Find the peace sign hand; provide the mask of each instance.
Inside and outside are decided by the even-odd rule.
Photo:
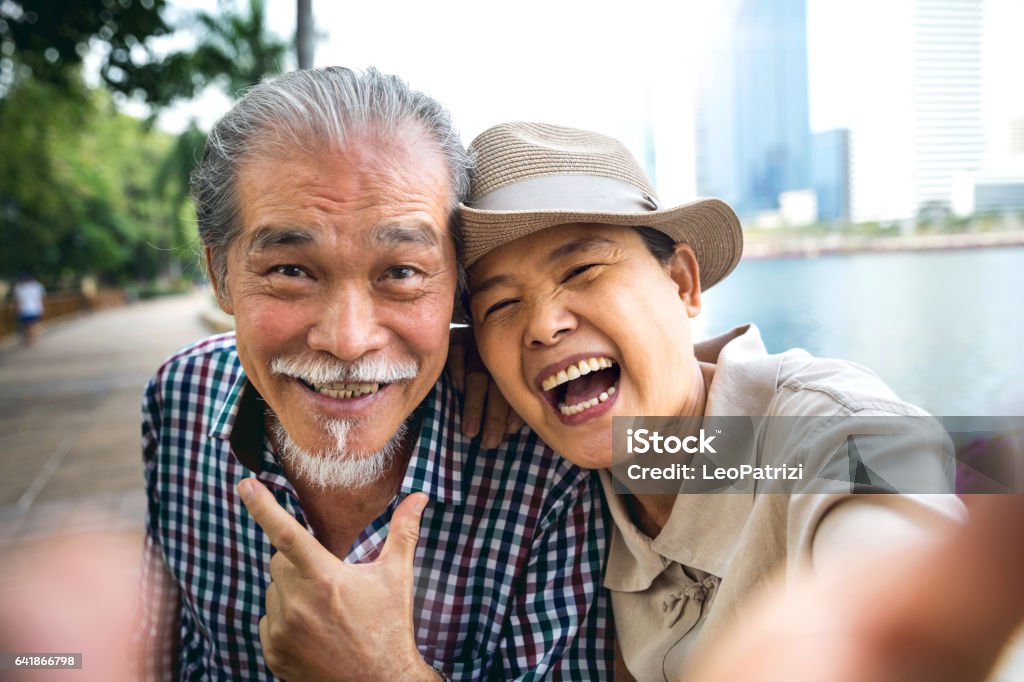
[[[413,560],[418,539],[421,513],[428,499],[424,493],[411,494],[395,509],[385,544],[377,561],[363,564],[348,564],[335,557],[298,523],[261,483],[250,477],[239,483],[238,491],[251,515],[278,551],[270,561],[271,581],[266,594],[266,614],[259,622],[259,634],[266,662],[275,675],[291,680],[368,680],[395,679],[437,682],[438,676],[417,651],[413,630]]]

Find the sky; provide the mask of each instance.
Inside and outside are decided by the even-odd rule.
[[[534,120],[595,130],[620,138],[642,158],[650,129],[655,130],[657,154],[656,182],[664,201],[684,200],[695,194],[693,132],[693,91],[707,51],[721,30],[728,0],[636,0],[613,2],[598,0],[522,0],[500,3],[459,0],[440,2],[397,0],[386,3],[344,3],[314,0],[314,21],[322,38],[316,46],[315,65],[373,66],[398,75],[449,107],[466,143],[488,126],[506,120]],[[885,117],[878,114],[904,85],[895,66],[909,58],[908,20],[913,0],[808,0],[808,50],[811,128],[817,131],[836,127],[867,126],[880,151],[900,141],[887,138]],[[984,116],[994,146],[1002,145],[1009,115],[1024,115],[1024,89],[1019,85],[1024,49],[1018,30],[1024,23],[1024,4],[1018,0],[977,0],[985,4]],[[175,108],[161,118],[161,127],[179,131],[192,116],[207,128],[231,105],[227,97],[214,93]],[[295,0],[267,0],[269,25],[278,35],[291,39],[295,24]],[[173,11],[216,7],[216,3],[176,0]]]

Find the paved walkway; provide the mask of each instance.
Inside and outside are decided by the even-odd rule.
[[[38,344],[32,347],[14,347],[0,352],[0,537],[0,550],[54,531],[98,530],[140,532],[145,511],[139,444],[140,399],[144,385],[161,361],[181,346],[211,333],[200,320],[200,313],[210,306],[208,292],[138,303],[53,323],[43,330]]]

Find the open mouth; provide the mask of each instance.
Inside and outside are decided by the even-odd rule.
[[[594,356],[577,360],[542,379],[540,383],[543,397],[552,407],[565,416],[572,416],[586,411],[610,399],[616,393],[621,370],[618,364],[607,356]]]
[[[373,394],[377,392],[383,387],[389,385],[378,383],[331,383],[316,385],[310,383],[298,377],[298,381],[311,390],[326,396],[338,399],[351,399]]]

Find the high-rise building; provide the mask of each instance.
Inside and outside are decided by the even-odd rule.
[[[934,206],[951,207],[953,180],[957,174],[976,172],[981,168],[985,155],[985,133],[982,116],[982,37],[983,3],[979,0],[915,0],[913,11],[913,43],[912,88],[915,201],[917,210]]]
[[[848,129],[835,129],[814,134],[812,138],[811,167],[811,184],[817,196],[818,220],[833,222],[845,222],[850,220],[850,137]]]
[[[731,6],[734,14],[727,30],[713,51],[710,68],[703,80],[698,102],[697,133],[697,184],[699,194],[720,197],[731,203],[741,216],[778,209],[780,193],[809,188],[810,143],[807,70],[806,0],[739,0]]]
[[[1007,149],[1010,156],[1020,157],[1024,155],[1024,115],[1012,117],[1008,124],[1008,140]]]

